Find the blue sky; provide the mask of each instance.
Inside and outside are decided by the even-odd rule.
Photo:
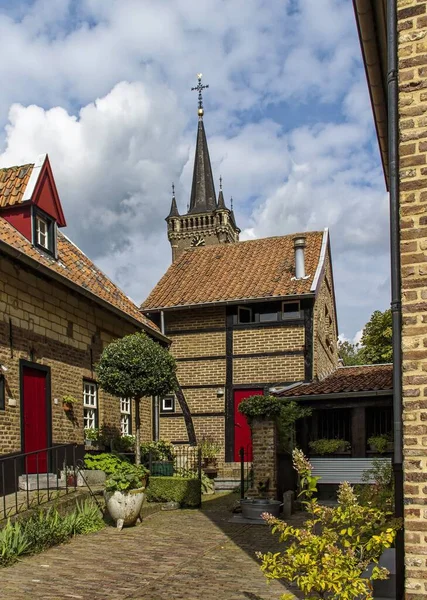
[[[33,160],[38,153],[49,152],[68,223],[67,234],[139,304],[171,262],[164,220],[170,206],[170,182],[175,181],[179,208],[184,211],[189,197],[197,119],[197,95],[189,91],[201,70],[210,86],[205,95],[205,122],[215,177],[223,176],[225,198],[233,197],[236,216],[245,239],[330,227],[340,332],[352,340],[376,308],[383,310],[389,305],[388,206],[351,2],[343,0],[183,0],[36,0],[32,2],[0,0],[0,33],[3,51],[0,76],[4,84],[0,98],[0,165],[5,166]]]

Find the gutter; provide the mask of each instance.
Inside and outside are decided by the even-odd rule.
[[[287,295],[252,298],[242,298],[234,300],[223,300],[200,303],[176,305],[168,307],[160,306],[159,307],[147,308],[141,307],[141,311],[143,314],[147,314],[155,312],[167,312],[179,309],[183,309],[206,308],[214,306],[220,306],[239,305],[243,303],[253,303],[290,300],[315,298],[315,293],[310,293],[308,294]]]
[[[287,398],[291,400],[305,401],[318,400],[331,400],[336,399],[359,398],[390,396],[394,393],[392,389],[387,390],[375,390],[347,392],[338,392],[326,394],[312,394],[297,396],[286,396],[286,394],[281,392],[277,397],[283,398]]]
[[[47,278],[52,279],[71,289],[79,294],[84,296],[99,305],[103,308],[119,316],[139,328],[143,328],[146,332],[170,346],[171,342],[167,337],[106,301],[102,299],[88,290],[76,284],[69,279],[59,274],[23,253],[1,240],[0,241],[0,249],[7,255],[30,267],[32,269],[43,273]]]
[[[388,142],[389,148],[390,241],[391,251],[391,302],[392,324],[393,372],[393,412],[394,448],[393,465],[395,489],[395,516],[403,518],[404,514],[404,491],[402,432],[402,336],[401,293],[400,238],[399,174],[398,85],[398,43],[397,20],[397,0],[387,0],[387,45],[388,67],[387,80],[388,102],[389,134]],[[404,597],[405,579],[405,564],[404,533],[403,528],[398,531],[396,539],[396,598],[400,600]]]

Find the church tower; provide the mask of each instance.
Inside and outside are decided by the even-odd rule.
[[[220,191],[217,199],[216,194],[203,119],[204,111],[203,107],[202,90],[210,86],[201,84],[202,75],[198,74],[198,85],[192,89],[198,91],[198,127],[191,194],[187,214],[180,215],[177,208],[174,187],[172,185],[172,200],[170,212],[167,218],[168,237],[172,248],[172,262],[187,248],[234,242],[238,242],[240,230],[236,225],[233,210],[226,207],[222,187],[222,181],[220,177]]]

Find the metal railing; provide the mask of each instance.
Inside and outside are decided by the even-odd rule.
[[[246,493],[249,489],[253,487],[253,480],[252,457],[252,447],[243,448],[242,446],[239,450],[240,464],[240,491],[241,499],[244,499]]]
[[[77,482],[76,444],[62,444],[35,451],[0,458],[0,521],[26,510],[45,503],[61,495],[65,495],[76,490]]]

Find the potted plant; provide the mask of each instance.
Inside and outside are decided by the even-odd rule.
[[[134,465],[123,461],[117,468],[108,478],[105,485],[104,497],[109,515],[115,520],[118,531],[125,526],[134,525],[138,519],[143,502],[146,485],[149,472],[143,465]]]
[[[351,450],[351,446],[349,442],[345,440],[341,439],[319,439],[314,441],[309,442],[309,447],[313,454],[323,455],[347,453]]]
[[[79,400],[74,397],[75,396],[69,395],[64,395],[62,401],[63,399],[63,410],[66,412],[73,411],[74,407],[74,405],[79,403]]]
[[[149,466],[151,475],[166,476],[172,476],[174,472],[174,466],[175,452],[173,444],[166,441],[161,440],[154,442],[148,442],[141,444],[141,461],[145,464]]]
[[[393,444],[392,437],[389,433],[387,434],[381,434],[376,436],[372,436],[367,440],[371,451],[382,454],[386,452],[391,452],[393,449]]]
[[[221,447],[216,441],[211,438],[202,438],[199,444],[200,449],[203,462],[203,468],[206,474],[217,474],[217,454],[221,451]]]
[[[85,446],[91,447],[93,446],[97,446],[99,441],[99,429],[97,428],[85,428],[84,430]]]

